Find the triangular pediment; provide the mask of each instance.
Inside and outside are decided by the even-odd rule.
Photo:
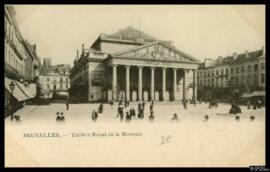
[[[179,62],[183,62],[200,63],[200,61],[189,55],[173,47],[167,45],[161,42],[157,42],[153,43],[137,47],[119,52],[112,54],[113,57],[135,58],[147,59],[160,60],[175,61]]]

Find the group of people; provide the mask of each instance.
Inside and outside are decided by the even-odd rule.
[[[65,121],[64,113],[63,112],[59,113],[61,112],[57,112],[56,115],[57,115],[56,120],[57,121]]]
[[[130,107],[128,111],[129,104],[130,106],[129,101],[124,101],[124,107],[122,102],[119,102],[117,112],[117,119],[120,115],[120,118],[121,122],[124,118],[124,114],[125,116],[126,121],[130,121],[132,119],[139,118],[137,119],[142,119],[144,118],[145,106],[145,102],[139,102],[138,105],[137,114],[137,118],[136,116],[136,112],[135,108],[131,107]],[[154,106],[154,102],[152,101],[150,105],[150,113],[149,120],[152,121],[154,120],[154,109],[153,111]]]
[[[259,109],[262,107],[262,103],[261,100],[254,100],[252,101],[248,100],[247,103],[247,108],[250,109],[251,109],[251,105],[252,106],[254,110]]]

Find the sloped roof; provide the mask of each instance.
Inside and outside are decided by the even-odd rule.
[[[126,40],[130,40],[134,41],[140,37],[140,38],[145,40],[147,42],[151,42],[158,41],[158,39],[154,38],[154,37],[147,34],[134,28],[130,26],[126,27],[128,28],[122,29],[112,34],[104,36],[108,38],[121,39]]]
[[[223,65],[232,64],[236,64],[241,63],[252,60],[255,60],[263,56],[264,55],[263,52],[264,52],[262,48],[261,50],[251,51],[253,52],[248,52],[248,56],[246,56],[246,53],[242,53],[238,55],[237,56],[235,60],[233,56],[222,57],[221,61],[216,60],[214,65],[210,66],[209,67],[209,68],[212,67]],[[205,64],[204,63],[199,67],[201,68],[205,68]]]
[[[249,52],[247,58],[245,54],[246,53],[240,54],[239,54],[234,62],[237,63],[248,61],[253,60],[261,56],[262,54],[263,56],[263,49],[255,51],[252,52]]]
[[[51,73],[57,73],[61,75],[62,75],[66,74],[64,72],[70,73],[69,72],[71,68],[70,65],[57,65],[55,66],[41,66],[40,71],[40,75],[49,75]]]
[[[188,59],[192,61],[190,62],[200,63],[200,61],[199,60],[184,52],[180,50],[175,48],[175,47],[170,46],[164,43],[159,41],[160,42],[156,42],[144,45],[138,47],[132,48],[117,52],[112,54],[113,57],[119,56],[129,52],[135,51],[148,47],[158,44],[160,44],[178,53],[182,55]]]

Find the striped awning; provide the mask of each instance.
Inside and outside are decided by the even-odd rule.
[[[15,85],[16,85],[14,90],[13,91],[13,96],[19,101],[21,101],[29,99],[31,97],[27,97],[29,96],[25,94],[17,85],[15,81],[15,80],[10,79],[6,77],[5,78],[5,87],[11,94],[10,85],[12,81],[13,81]]]

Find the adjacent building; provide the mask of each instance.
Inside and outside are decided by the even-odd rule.
[[[64,98],[68,96],[69,96],[68,90],[70,87],[70,85],[69,72],[71,68],[70,65],[63,65],[65,64],[53,66],[50,64],[49,66],[45,65],[48,63],[44,63],[41,69],[40,75],[39,76],[39,80],[41,92],[41,97],[46,99],[59,98]]]
[[[40,63],[36,50],[36,45],[32,45],[24,39],[20,31],[17,23],[15,18],[16,12],[12,6],[5,6],[4,25],[5,42],[4,46],[5,48],[4,52],[5,72],[5,116],[9,115],[11,111],[12,112],[18,109],[23,105],[25,101],[31,99],[36,96],[37,90],[36,80],[39,73],[39,69]],[[14,83],[14,91],[11,86],[11,83]]]
[[[178,49],[174,46],[172,41],[165,41],[159,40],[145,33],[131,27],[128,27],[113,34],[101,34],[91,46],[86,49],[82,44],[82,50],[81,54],[77,51],[77,55],[74,61],[74,65],[70,72],[70,98],[75,101],[83,101],[87,102],[102,101],[119,101],[123,100],[138,101],[148,101],[152,100],[159,101],[175,101],[185,99],[191,99],[195,101],[197,97],[197,71],[200,61],[188,54]]]
[[[227,100],[232,97],[239,97],[243,94],[255,91],[265,90],[265,56],[264,47],[262,49],[250,52],[247,51],[243,53],[239,54],[235,53],[231,56],[223,57],[219,56],[216,60],[210,59],[205,59],[204,63],[200,65],[198,73],[198,97],[204,100],[208,100],[212,98],[224,99]]]

